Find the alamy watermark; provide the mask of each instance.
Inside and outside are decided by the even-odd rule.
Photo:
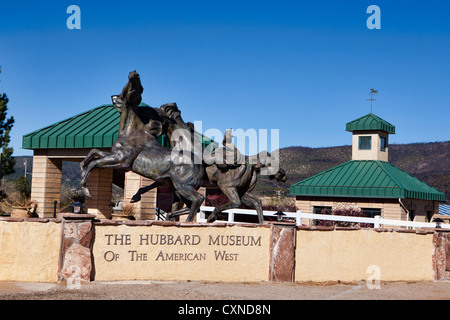
[[[70,274],[67,279],[66,281],[66,285],[67,289],[81,289],[81,269],[79,266],[75,265],[70,265],[67,270]]]
[[[366,271],[369,275],[366,282],[367,288],[371,290],[372,289],[381,289],[381,269],[379,266],[375,265],[369,265],[366,270]]]
[[[66,25],[69,30],[77,29],[80,30],[81,28],[81,8],[77,5],[71,5],[67,7],[66,13],[71,15],[66,19]],[[375,5],[371,5],[367,8],[366,13],[371,15],[367,19],[366,24],[367,28],[371,30],[376,29],[381,29],[381,10],[379,6]]]
[[[67,8],[66,13],[71,15],[66,19],[66,25],[69,30],[77,29],[81,29],[81,10],[79,6],[75,5],[71,5]]]
[[[367,14],[371,14],[368,18],[366,22],[366,24],[367,28],[371,30],[374,29],[381,29],[381,10],[379,6],[375,5],[371,5],[367,8],[366,12]]]
[[[178,164],[202,164],[211,165],[215,164],[220,166],[225,165],[235,166],[244,165],[257,165],[260,169],[260,174],[265,175],[274,175],[279,169],[279,129],[255,129],[251,128],[246,130],[242,129],[230,129],[223,133],[220,129],[214,128],[207,129],[203,132],[202,122],[197,120],[194,124],[195,131],[187,128],[182,128],[174,130],[170,138],[170,143],[172,150],[172,160]],[[270,144],[270,148],[274,152],[268,152]],[[207,143],[204,143],[206,138]]]

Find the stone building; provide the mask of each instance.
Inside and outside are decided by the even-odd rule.
[[[441,192],[398,168],[388,162],[389,140],[389,134],[395,134],[395,126],[371,113],[346,124],[346,130],[352,133],[352,160],[320,173],[290,186],[290,194],[296,196],[296,207],[306,213],[320,213],[324,210],[330,210],[337,207],[348,206],[358,207],[367,215],[371,217],[378,215],[388,219],[429,222],[434,215],[439,213],[439,203],[445,201],[445,195]]]
[[[39,217],[52,217],[55,211],[60,213],[62,166],[64,161],[81,162],[90,150],[94,148],[104,151],[109,151],[117,138],[120,117],[120,113],[110,103],[100,106],[30,133],[23,136],[22,148],[33,150],[32,186],[31,199],[37,201]],[[93,170],[89,177],[87,185],[93,198],[86,198],[85,203],[87,212],[94,214],[99,218],[111,219],[112,210],[111,203],[112,187],[113,183],[124,189],[124,204],[128,203],[139,188],[150,185],[153,181],[132,172],[123,173],[113,169],[104,168]],[[140,202],[133,204],[133,209],[136,217],[140,219],[154,219],[157,207],[166,210],[171,207],[171,188],[162,187],[143,194]],[[157,140],[164,146],[169,146],[166,136],[162,135]],[[144,109],[150,107],[142,102],[139,107]],[[199,192],[205,193],[205,189],[201,188]],[[209,143],[204,138],[203,143]]]

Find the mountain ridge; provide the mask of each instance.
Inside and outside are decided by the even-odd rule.
[[[284,169],[289,180],[283,184],[261,176],[254,191],[259,194],[270,195],[281,189],[284,194],[288,194],[290,185],[351,160],[351,145],[340,146],[324,147],[317,148],[300,146],[285,147],[280,149],[280,167]],[[404,171],[446,194],[446,199],[450,201],[450,141],[439,142],[396,144],[390,144],[389,149],[389,162]],[[64,162],[62,180],[70,183],[75,187],[80,178],[79,163],[71,162]],[[16,156],[15,174],[5,177],[9,179],[15,179],[20,175],[24,175],[24,160],[27,160],[27,176],[31,176],[32,156]]]
[[[391,144],[389,147],[389,162],[395,166],[413,176],[446,194],[446,199],[450,199],[450,141],[442,142],[415,143],[405,144]],[[284,186],[283,185],[265,178],[260,179],[257,186],[256,191],[266,193],[276,188],[280,188],[287,194],[290,185],[303,180],[324,171],[351,160],[352,146],[349,144],[344,146],[314,148],[297,146],[288,147],[280,149],[280,167],[284,169],[288,178]]]

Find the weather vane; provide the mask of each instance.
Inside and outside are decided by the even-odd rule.
[[[370,110],[371,110],[370,112],[372,113],[372,102],[377,100],[374,97],[373,99],[373,94],[378,94],[378,90],[376,90],[373,88],[369,89],[371,90],[369,94],[370,96],[370,98],[368,99],[366,99],[366,101],[370,101]]]

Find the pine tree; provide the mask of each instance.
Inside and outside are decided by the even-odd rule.
[[[1,161],[1,177],[14,173],[14,169],[15,161],[12,156],[13,152],[13,148],[8,146],[10,141],[10,133],[14,123],[14,117],[7,118],[7,104],[9,100],[6,94],[0,94],[0,139]],[[0,71],[1,74],[1,68]]]

